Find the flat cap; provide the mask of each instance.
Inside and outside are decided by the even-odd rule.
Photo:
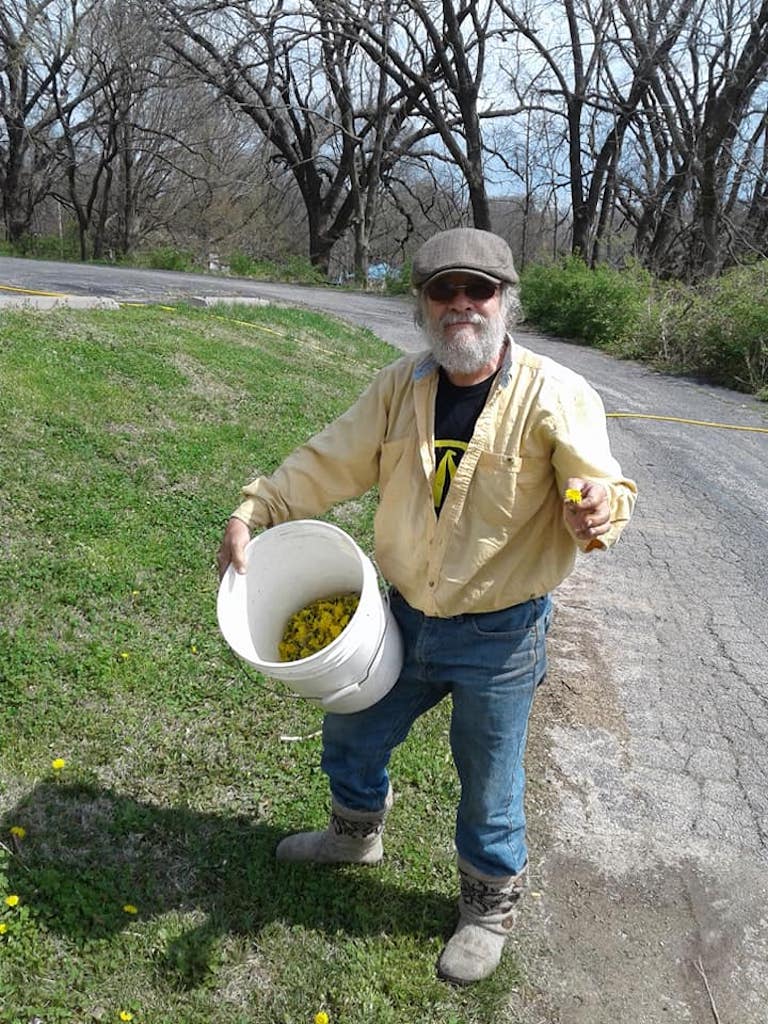
[[[449,272],[466,271],[494,280],[515,284],[518,280],[511,251],[505,240],[492,232],[471,228],[456,228],[437,233],[425,242],[417,251],[413,258],[411,279],[413,287],[419,287],[436,277]]]

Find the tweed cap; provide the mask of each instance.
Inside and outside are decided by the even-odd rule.
[[[429,239],[419,248],[413,258],[411,279],[413,287],[420,287],[428,281],[443,274],[457,271],[468,272],[496,281],[502,281],[513,284],[518,283],[518,276],[515,270],[512,254],[506,242],[499,236],[491,232],[470,228],[456,228],[440,232]]]

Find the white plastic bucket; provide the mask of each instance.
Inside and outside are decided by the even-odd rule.
[[[247,546],[246,572],[238,575],[230,565],[221,582],[217,602],[218,624],[225,639],[235,653],[266,675],[283,681],[291,690],[335,713],[352,713],[376,703],[391,689],[398,677],[404,660],[400,632],[379,586],[375,566],[350,536],[334,525],[317,520],[299,520],[275,526],[255,536]],[[358,607],[345,629],[327,647],[299,661],[280,662],[278,646],[290,616],[316,599],[352,592],[360,595]]]

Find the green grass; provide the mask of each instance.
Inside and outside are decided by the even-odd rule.
[[[433,961],[454,924],[456,884],[451,837],[457,787],[447,745],[447,707],[428,714],[392,761],[398,800],[388,826],[386,863],[378,869],[277,865],[272,854],[278,837],[304,826],[324,827],[329,804],[317,737],[287,743],[282,735],[311,736],[321,721],[313,704],[277,695],[232,656],[216,629],[214,557],[225,521],[248,478],[273,469],[294,446],[343,410],[394,352],[371,335],[312,313],[273,309],[203,311],[125,308],[118,313],[5,314],[0,321],[0,904],[0,1015],[1,1024],[108,1022],[130,1012],[136,1024],[303,1024],[323,1008],[334,1024],[488,1024],[499,1020],[510,989],[521,980],[510,952],[496,977],[467,991],[436,981]],[[371,548],[373,497],[340,506],[329,516]],[[56,773],[50,763],[61,756],[67,765]]]

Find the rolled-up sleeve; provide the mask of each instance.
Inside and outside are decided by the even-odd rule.
[[[611,452],[604,406],[597,392],[581,378],[574,375],[570,388],[561,388],[551,399],[550,427],[553,437],[552,462],[560,495],[564,493],[566,479],[577,477],[604,485],[608,493],[610,509],[610,529],[600,536],[597,544],[580,540],[569,529],[574,541],[582,551],[596,547],[608,548],[616,542],[631,517],[637,496],[637,487],[634,481],[623,476],[620,465]]]

